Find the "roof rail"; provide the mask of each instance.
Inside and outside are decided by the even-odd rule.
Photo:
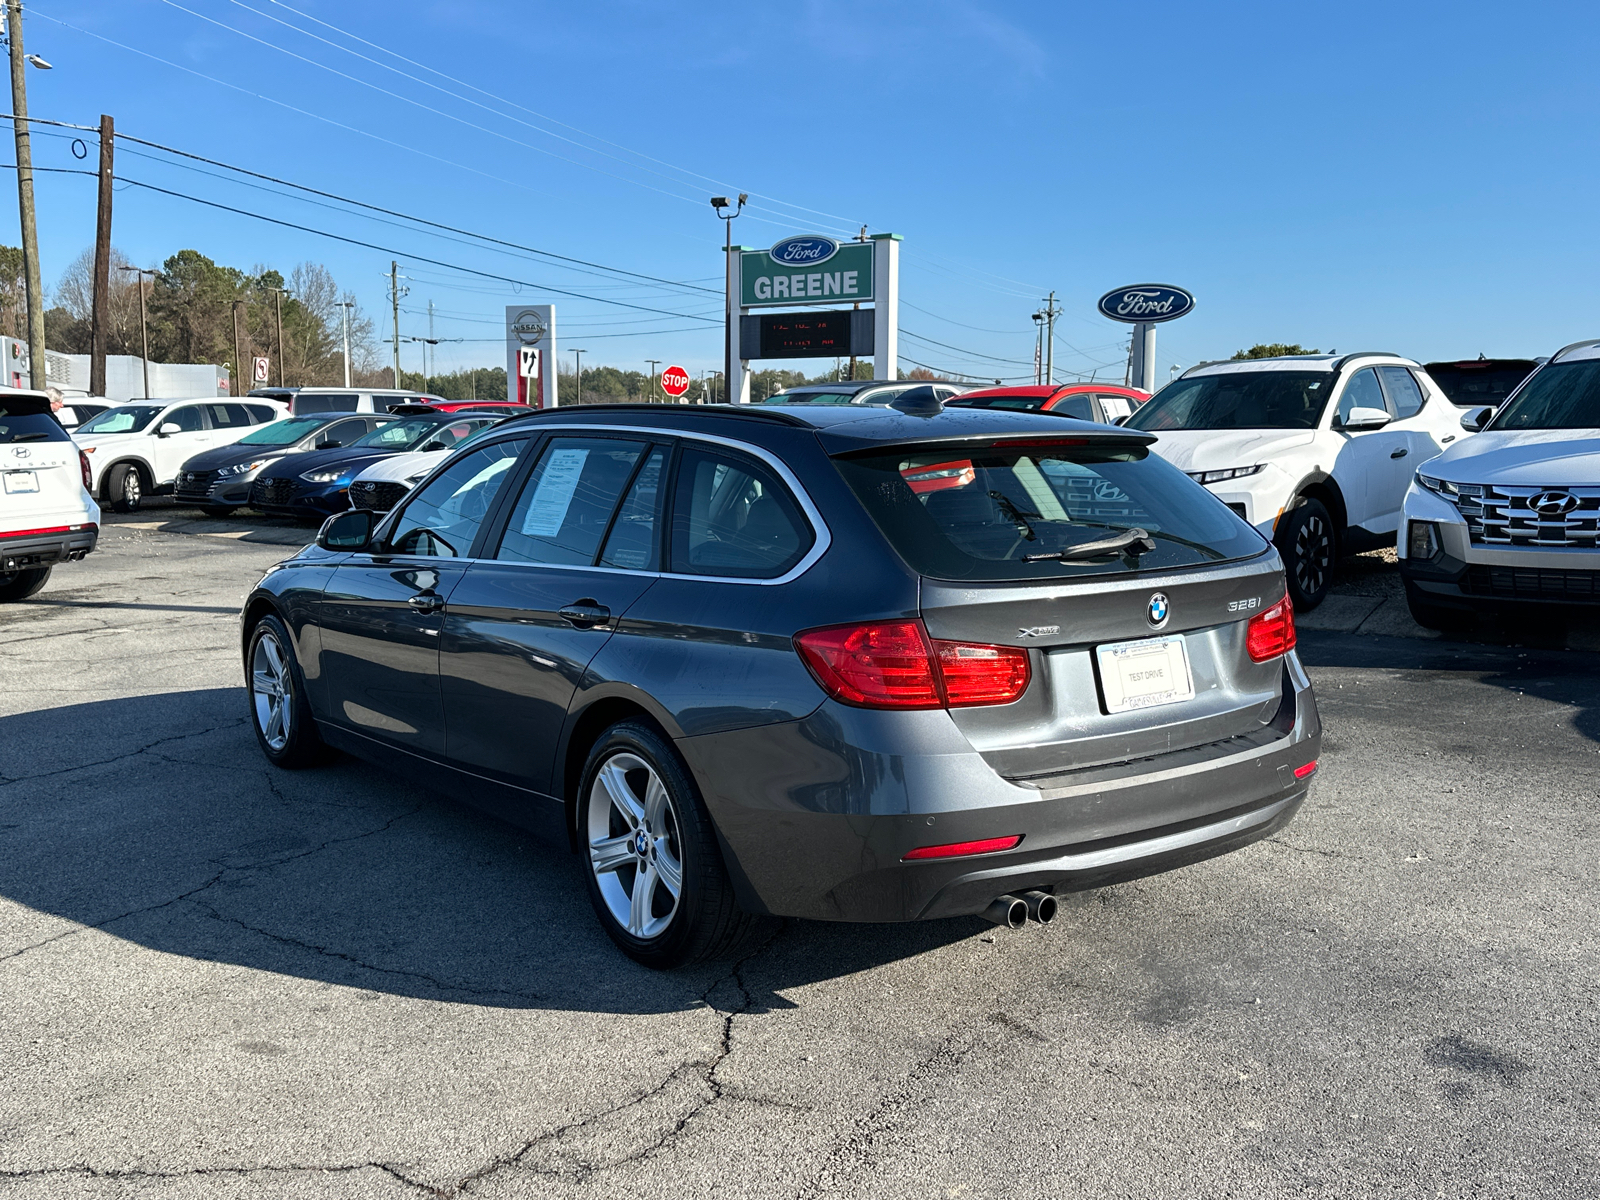
[[[1600,345],[1600,339],[1589,339],[1570,344],[1563,347],[1550,357],[1548,361],[1552,363],[1559,361],[1567,352],[1586,347]]]
[[[1336,375],[1351,360],[1363,357],[1382,356],[1398,358],[1405,357],[1394,352],[1382,351],[1364,351],[1346,354],[1340,357],[1333,364],[1331,369]]]
[[[576,413],[613,413],[651,411],[672,411],[682,413],[765,419],[788,425],[810,428],[810,423],[791,413],[757,403],[745,404],[701,404],[689,405],[648,402],[616,402],[611,403],[573,405],[540,410],[514,419],[521,420],[533,420],[539,418],[570,417]]]
[[[1220,365],[1237,360],[1228,359],[1230,360],[1213,360],[1205,361],[1194,364],[1179,374],[1178,379],[1184,378],[1192,372],[1197,370],[1216,365]]]

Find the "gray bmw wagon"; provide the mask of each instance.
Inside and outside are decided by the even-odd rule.
[[[307,766],[340,749],[424,781],[579,852],[593,909],[616,945],[643,964],[666,968],[725,952],[764,914],[847,921],[899,921],[977,914],[1011,925],[1052,916],[1058,894],[1165,871],[1243,846],[1286,825],[1304,799],[1317,764],[1321,731],[1276,550],[1207,491],[1150,452],[1150,434],[1023,412],[941,408],[936,401],[897,408],[621,405],[560,409],[510,421],[447,459],[389,515],[351,510],[328,520],[314,545],[268,572],[243,607],[242,651],[254,725],[265,755],[281,767]]]

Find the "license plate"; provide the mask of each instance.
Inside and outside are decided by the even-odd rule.
[[[7,494],[34,493],[39,491],[37,473],[30,471],[11,471],[4,474],[4,489]]]
[[[1096,648],[1100,679],[1107,713],[1115,713],[1157,706],[1192,699],[1195,694],[1184,637],[1170,636],[1103,645]]]

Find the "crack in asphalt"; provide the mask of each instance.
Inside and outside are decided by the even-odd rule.
[[[1358,862],[1363,860],[1358,856],[1353,856],[1337,851],[1298,846],[1277,837],[1270,837],[1263,840],[1267,843],[1279,846],[1285,849],[1298,853]]]
[[[435,1194],[446,1200],[464,1195],[472,1186],[504,1171],[522,1171],[546,1177],[563,1177],[578,1183],[596,1174],[646,1160],[672,1143],[698,1118],[724,1100],[765,1105],[793,1110],[812,1111],[789,1103],[732,1091],[717,1077],[721,1067],[734,1051],[734,1023],[749,1011],[754,999],[742,976],[747,965],[771,947],[784,930],[782,925],[732,965],[731,970],[708,985],[697,998],[723,1018],[717,1048],[709,1058],[679,1064],[656,1085],[609,1107],[574,1120],[529,1139],[511,1154],[499,1156]],[[649,1145],[604,1163],[577,1162],[570,1166],[543,1167],[526,1161],[536,1150],[553,1144],[570,1134],[648,1102],[680,1080],[698,1076],[703,1091],[697,1103]],[[728,1008],[719,1008],[711,997],[727,983],[737,989],[739,1000]]]
[[[370,1161],[361,1163],[335,1164],[269,1164],[234,1167],[225,1166],[188,1168],[168,1171],[127,1168],[98,1168],[85,1163],[40,1168],[0,1169],[0,1179],[24,1179],[65,1176],[109,1180],[165,1180],[224,1176],[237,1177],[261,1174],[288,1174],[299,1173],[344,1174],[372,1170],[380,1172],[409,1187],[428,1195],[440,1195],[436,1189],[408,1177],[390,1164]]]
[[[34,781],[72,773],[78,771],[120,762],[146,754],[167,743],[182,741],[237,727],[248,719],[242,717],[190,732],[162,737],[136,749],[118,754],[106,759],[81,763],[51,771],[15,777],[0,775],[0,788],[17,783]]]

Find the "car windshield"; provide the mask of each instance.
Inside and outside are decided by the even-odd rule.
[[[1453,404],[1464,406],[1490,405],[1496,406],[1502,403],[1528,375],[1536,364],[1530,361],[1521,361],[1511,364],[1487,362],[1481,363],[1468,361],[1464,363],[1432,363],[1425,366],[1429,376]]]
[[[310,418],[292,418],[273,422],[238,439],[238,444],[257,446],[288,446],[331,422]]]
[[[105,434],[142,431],[164,409],[165,405],[123,405],[108,409],[80,425],[77,430],[78,434],[93,433]]]
[[[1263,370],[1222,373],[1179,379],[1167,385],[1128,419],[1125,426],[1150,431],[1255,428],[1315,429],[1335,377],[1332,372]]]
[[[1495,430],[1589,429],[1600,428],[1600,358],[1580,361],[1548,364],[1531,377],[1516,396],[1501,410],[1486,429]]]
[[[983,396],[975,397],[961,396],[948,401],[947,404],[963,407],[988,408],[1033,411],[1041,409],[1047,397],[1014,396]]]
[[[413,443],[423,440],[426,435],[439,431],[444,423],[432,417],[416,417],[393,421],[366,434],[352,443],[352,447],[366,447],[397,450],[411,449]]]
[[[839,470],[893,547],[913,569],[926,576],[957,580],[1038,580],[1180,568],[1250,557],[1267,549],[1263,538],[1208,492],[1140,443],[1066,439],[1026,447],[959,445],[862,453],[835,460]],[[1154,546],[1139,555],[1122,552],[1132,530],[1143,530]],[[1109,541],[1114,548],[1087,553],[1077,548]]]

